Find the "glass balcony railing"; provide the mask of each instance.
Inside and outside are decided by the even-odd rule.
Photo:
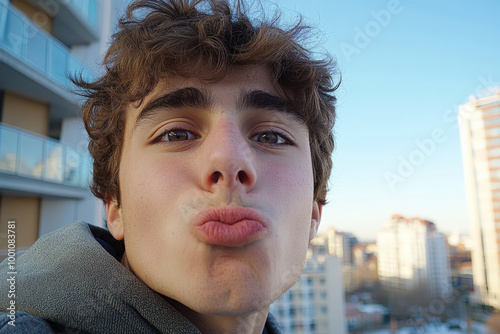
[[[0,173],[12,174],[50,182],[75,186],[82,188],[87,188],[91,179],[92,169],[92,161],[90,155],[85,152],[81,152],[72,147],[60,143],[53,139],[24,131],[23,130],[0,123]]]
[[[95,27],[97,24],[97,19],[96,15],[97,13],[96,0],[69,0],[70,5],[78,11],[91,25]]]
[[[84,78],[89,79],[93,77],[92,71],[84,65],[78,58],[73,55],[69,49],[50,35],[33,23],[20,12],[16,9],[0,2],[0,49],[5,51],[24,62],[33,69],[41,73],[66,89],[72,84],[68,77],[69,74],[73,74],[82,71]],[[72,1],[72,3],[80,3],[80,1]],[[81,1],[87,3],[92,1]]]

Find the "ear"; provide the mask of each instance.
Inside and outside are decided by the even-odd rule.
[[[110,197],[106,199],[106,205],[107,225],[110,232],[116,240],[124,240],[124,234],[122,214],[121,208],[116,199]]]
[[[313,204],[311,222],[309,240],[310,241],[315,237],[318,231],[319,226],[321,218],[322,209],[323,205],[320,204],[315,201],[314,200]]]

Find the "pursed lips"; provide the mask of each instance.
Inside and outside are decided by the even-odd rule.
[[[268,225],[264,217],[255,210],[250,208],[237,206],[226,206],[224,207],[215,207],[204,210],[197,215],[194,221],[193,229],[196,236],[203,242],[211,245],[233,247],[242,246],[255,241],[265,235],[268,229]]]

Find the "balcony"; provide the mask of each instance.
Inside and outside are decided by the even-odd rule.
[[[54,139],[42,136],[0,123],[0,192],[47,195],[47,196],[67,198],[83,198],[88,192],[88,185],[92,175],[91,159],[90,155],[67,145],[62,144]]]
[[[84,66],[82,62],[76,57],[64,45],[33,23],[20,12],[11,6],[7,6],[0,1],[0,88],[41,101],[49,103],[51,107],[51,118],[57,120],[65,117],[76,116],[78,109],[74,94],[70,92],[71,82],[66,75],[82,71],[86,79],[94,75],[92,71]]]
[[[98,23],[97,18],[98,10],[97,12],[98,0],[26,0],[34,6],[44,12],[53,18],[53,33],[54,37],[66,45],[70,47],[74,45],[88,44],[98,39],[97,27]]]
[[[66,45],[71,46],[81,44],[88,44],[98,39],[97,28],[97,0],[53,0],[50,5],[44,8],[50,15],[54,16],[54,29],[53,33],[55,37]],[[40,0],[31,0],[31,2],[41,4]]]

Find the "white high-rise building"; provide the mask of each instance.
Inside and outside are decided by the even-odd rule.
[[[446,241],[444,235],[436,230],[434,223],[418,218],[408,219],[399,215],[393,215],[391,219],[386,222],[377,236],[378,260],[378,275],[382,286],[388,290],[396,292],[406,293],[425,288],[431,296],[438,297],[450,291],[451,287],[450,268]]]
[[[475,288],[474,301],[500,308],[500,88],[488,89],[488,96],[479,97],[471,96],[468,102],[459,108],[459,119],[468,205],[471,227],[473,280]]]

